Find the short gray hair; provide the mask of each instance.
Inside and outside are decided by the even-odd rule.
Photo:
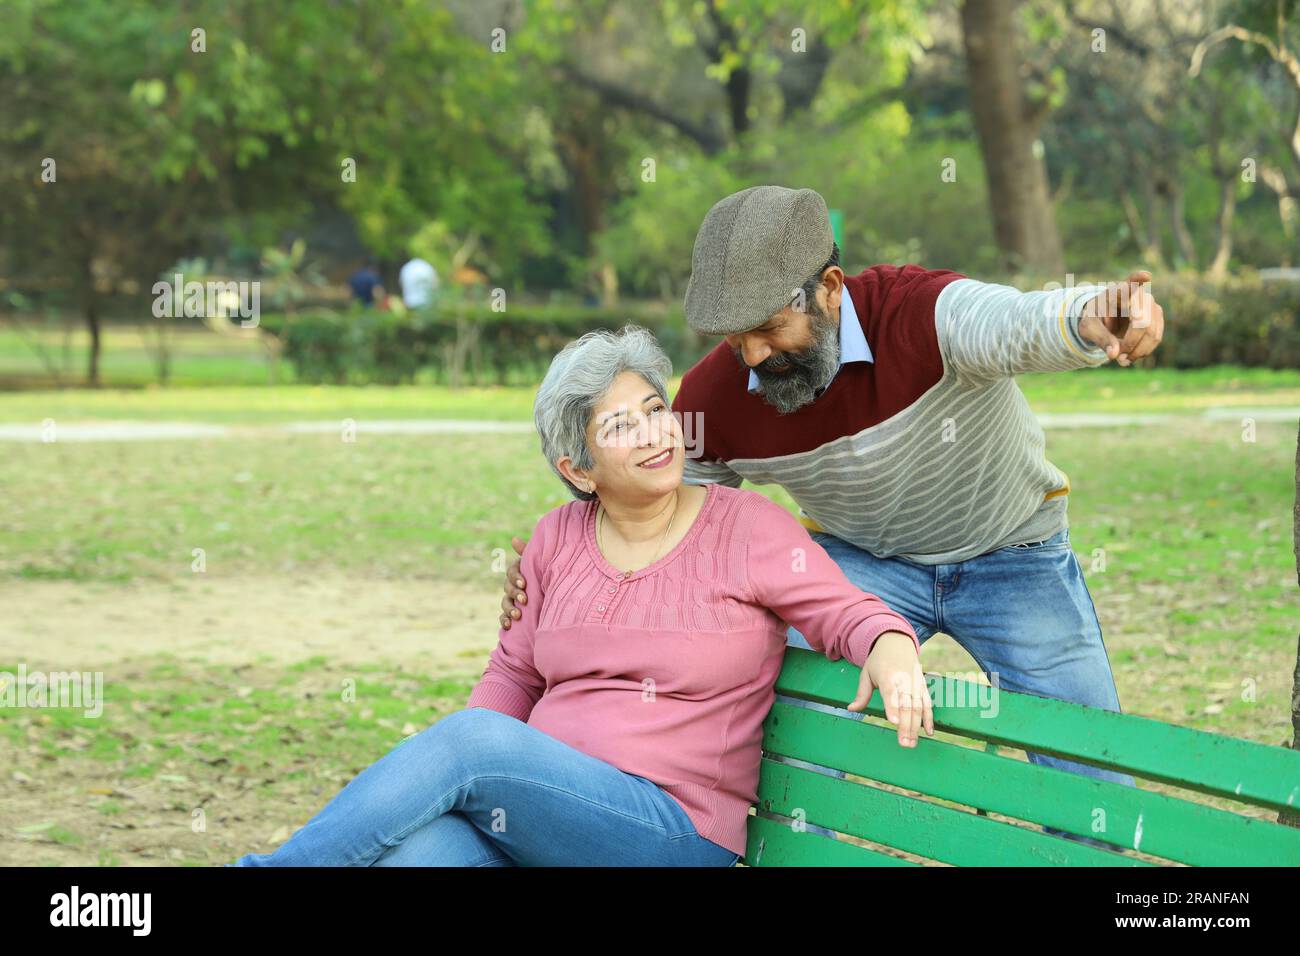
[[[629,323],[619,331],[600,330],[587,333],[567,345],[555,356],[538,390],[534,406],[534,418],[543,452],[550,467],[576,498],[592,501],[597,495],[578,488],[562,475],[556,465],[558,458],[569,456],[575,468],[588,469],[595,463],[585,436],[593,411],[620,373],[630,371],[640,375],[656,390],[665,403],[669,403],[667,383],[672,373],[671,361],[649,330]]]

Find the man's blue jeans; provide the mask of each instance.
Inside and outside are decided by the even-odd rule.
[[[923,565],[901,557],[883,559],[826,532],[811,533],[857,587],[876,595],[910,622],[922,644],[938,630],[948,634],[964,648],[997,687],[1119,712],[1119,702],[1098,619],[1079,564],[1070,545],[1068,528],[1046,540],[1029,545],[1004,547],[955,564]],[[1031,762],[1134,787],[1129,775],[1031,752],[1027,757]],[[778,695],[780,701],[860,719],[865,715]],[[811,649],[801,633],[790,627],[787,645]],[[1091,845],[1112,847],[1084,836],[1078,840]],[[810,767],[815,765],[791,759],[783,762]],[[1061,831],[1046,827],[1049,834],[1071,837]],[[843,771],[816,768],[843,778]],[[829,834],[824,828],[809,826],[809,830]]]
[[[647,778],[623,772],[611,764],[588,755],[506,714],[477,706],[453,713],[403,742],[352,780],[332,801],[272,853],[240,857],[235,866],[665,866],[728,867],[738,862],[739,855],[700,836],[688,816],[671,796]]]

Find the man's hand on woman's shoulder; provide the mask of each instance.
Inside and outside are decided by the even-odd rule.
[[[519,607],[526,603],[527,597],[525,592],[526,582],[522,574],[522,557],[528,540],[513,536],[511,540],[512,546],[519,556],[508,566],[503,583],[505,595],[501,603],[502,613],[500,617],[501,626],[508,630],[513,620],[518,619],[521,615]]]

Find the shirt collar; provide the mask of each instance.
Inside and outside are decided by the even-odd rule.
[[[868,345],[851,296],[846,284],[842,289],[839,308],[840,316],[839,338],[840,360],[839,368],[848,363],[862,361],[874,364],[874,357]],[[751,368],[747,388],[750,393],[761,393],[761,385],[757,375]]]

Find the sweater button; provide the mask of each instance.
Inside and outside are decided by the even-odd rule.
[[[608,593],[612,594],[616,592],[616,587],[614,586],[609,586],[607,589]]]
[[[604,605],[598,605],[597,610],[600,612],[604,612],[606,609]]]

